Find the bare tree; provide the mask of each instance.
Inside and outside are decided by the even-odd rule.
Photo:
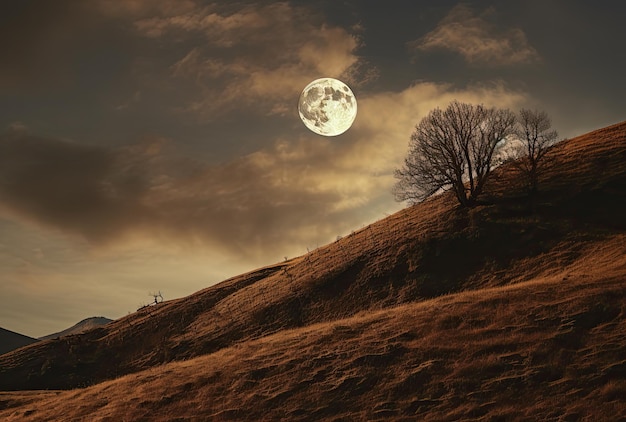
[[[150,293],[149,295],[153,297],[154,299],[154,300],[151,305],[156,305],[162,302],[163,302],[163,297],[160,291],[157,293]]]
[[[527,181],[529,190],[532,195],[536,194],[538,187],[538,179],[545,160],[545,156],[550,146],[554,144],[558,136],[558,132],[552,129],[551,120],[545,111],[521,109],[519,115],[518,126],[516,130],[516,135],[521,145],[521,150],[519,156],[515,162],[516,167],[521,170]]]
[[[496,146],[514,132],[515,114],[507,109],[486,108],[481,105],[475,105],[454,101],[444,110],[437,108],[420,121],[410,138],[409,151],[402,168],[396,170],[395,176],[398,180],[393,190],[396,200],[416,203],[441,190],[452,189],[461,206],[472,206],[482,192],[485,183],[491,173]]]

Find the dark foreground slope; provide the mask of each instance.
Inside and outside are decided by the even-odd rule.
[[[0,389],[80,388],[131,373],[137,373],[78,391],[37,395],[11,392],[3,395],[4,416],[47,418],[69,408],[77,418],[85,411],[116,421],[123,414],[169,419],[179,415],[212,415],[227,419],[255,418],[264,411],[270,420],[284,416],[310,418],[346,414],[357,419],[417,414],[434,419],[492,415],[522,410],[556,418],[571,412],[617,415],[624,411],[612,398],[624,393],[624,288],[626,237],[626,122],[561,143],[552,150],[551,166],[542,177],[540,195],[531,208],[515,172],[501,167],[484,195],[488,203],[471,210],[460,210],[446,194],[400,212],[307,255],[234,278],[190,296],[151,307],[84,334],[40,343],[0,357]],[[573,404],[583,401],[583,408],[576,410]]]

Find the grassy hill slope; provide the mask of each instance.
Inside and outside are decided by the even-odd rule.
[[[279,332],[273,335],[238,344],[201,357],[171,363],[78,390],[34,395],[20,392],[0,393],[0,418],[8,420],[142,420],[146,418],[163,421],[197,417],[218,420],[316,420],[345,417],[350,420],[376,420],[390,417],[408,420],[510,420],[518,418],[532,420],[621,420],[626,414],[626,324],[626,279],[625,236],[618,236],[600,250],[587,250],[583,260],[559,274],[509,286],[471,291],[360,314],[353,317]],[[601,265],[602,272],[589,271]]]
[[[187,297],[150,307],[86,333],[35,344],[0,357],[0,390],[89,387],[81,390],[49,394],[4,393],[0,398],[0,416],[46,418],[63,408],[94,413],[104,419],[118,420],[123,413],[172,419],[175,415],[210,415],[225,419],[264,415],[271,419],[341,415],[370,420],[378,416],[419,414],[426,419],[506,415],[521,407],[549,419],[597,411],[597,403],[614,403],[596,415],[623,415],[624,407],[610,398],[624,393],[624,291],[626,237],[626,122],[560,143],[552,149],[550,166],[540,178],[540,195],[531,208],[516,172],[505,166],[497,170],[485,193],[486,205],[462,211],[447,194],[406,209],[306,255],[236,277]],[[579,411],[572,403],[583,402]]]

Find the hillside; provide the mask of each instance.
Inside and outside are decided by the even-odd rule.
[[[3,393],[0,397],[0,418],[31,419],[82,418],[109,420],[151,418],[165,420],[192,415],[222,419],[318,419],[332,416],[368,420],[391,416],[429,420],[524,416],[531,419],[576,420],[590,414],[608,421],[626,417],[626,406],[617,399],[626,395],[626,351],[624,303],[626,275],[626,121],[558,144],[550,151],[551,161],[540,181],[540,195],[531,210],[517,175],[509,168],[499,168],[485,193],[486,205],[461,211],[447,194],[402,211],[298,258],[238,276],[186,297],[147,308],[86,333],[40,343],[0,356],[0,390],[82,388],[68,392]]]
[[[190,360],[174,362],[79,390],[39,394],[1,393],[0,402],[7,409],[0,416],[12,420],[22,420],[26,417],[57,420],[140,420],[146,418],[165,421],[197,417],[218,420],[318,420],[343,417],[349,420],[374,420],[392,417],[433,421],[466,419],[499,420],[581,420],[618,420],[626,415],[626,350],[624,309],[626,286],[623,275],[626,265],[623,253],[619,264],[601,278],[585,277],[579,271],[565,283],[558,279],[526,282],[511,286],[463,293],[366,313],[346,319],[290,330],[233,346]],[[602,259],[617,258],[609,254]]]
[[[19,348],[33,343],[37,342],[38,340],[6,329],[0,328],[0,355]]]
[[[91,317],[83,320],[73,326],[59,332],[44,336],[39,338],[39,340],[43,340],[54,339],[65,336],[75,334],[79,334],[84,332],[107,324],[113,320],[103,317]]]

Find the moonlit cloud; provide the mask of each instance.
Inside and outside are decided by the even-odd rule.
[[[418,51],[447,50],[458,53],[464,57],[466,61],[472,64],[490,66],[505,66],[535,62],[541,59],[539,54],[529,43],[524,32],[519,28],[500,29],[492,22],[497,19],[494,9],[488,9],[477,15],[470,7],[463,4],[459,4],[451,10],[435,29],[416,41],[410,42],[409,46]]]
[[[196,95],[178,108],[181,112],[192,112],[203,119],[210,119],[237,108],[247,107],[265,114],[285,114],[293,104],[293,92],[299,91],[311,80],[321,76],[340,77],[354,84],[374,78],[375,71],[357,56],[356,51],[360,44],[357,27],[353,33],[343,28],[329,26],[307,9],[292,6],[284,1],[262,5],[252,4],[235,11],[225,7],[209,6],[174,15],[140,19],[135,22],[136,29],[146,37],[171,42],[193,39],[202,39],[201,46],[195,46],[170,66],[170,76],[181,83],[193,85]]]

